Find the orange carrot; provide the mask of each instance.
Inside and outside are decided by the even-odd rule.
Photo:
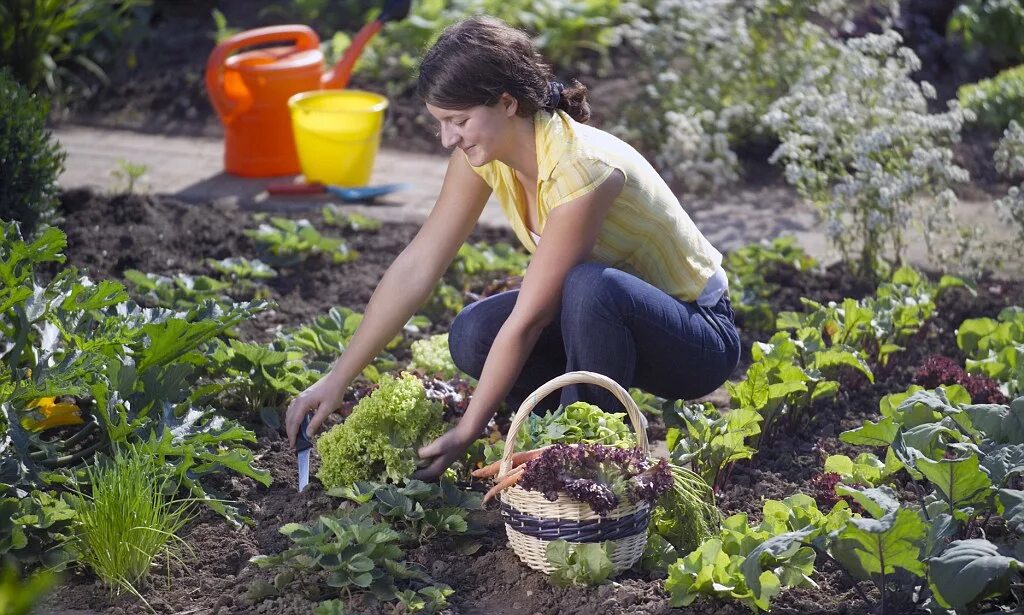
[[[503,476],[485,495],[483,502],[486,502],[505,489],[510,487],[518,482],[524,472],[524,468],[518,468]]]
[[[550,447],[550,445],[533,450],[520,452],[513,454],[511,459],[513,468],[517,467],[534,459],[539,456]],[[472,476],[479,478],[488,478],[496,475],[500,468],[501,461],[500,460],[481,468],[473,471]]]

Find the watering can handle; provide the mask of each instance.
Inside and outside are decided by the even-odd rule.
[[[228,38],[215,47],[208,59],[205,76],[206,86],[216,111],[222,118],[231,114],[233,103],[225,93],[223,87],[223,68],[228,57],[243,48],[277,42],[294,41],[294,52],[319,49],[319,37],[312,29],[304,25],[283,25],[255,29],[242,32]]]

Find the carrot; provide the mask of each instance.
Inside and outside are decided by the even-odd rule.
[[[483,502],[486,502],[505,489],[510,487],[518,482],[525,470],[522,468],[518,468],[518,469],[511,471],[503,477],[486,493]]]
[[[534,459],[539,456],[550,447],[550,445],[529,451],[524,451],[513,454],[511,460],[513,469]],[[481,468],[473,471],[472,476],[479,478],[488,478],[496,475],[500,468],[501,461],[500,460]]]

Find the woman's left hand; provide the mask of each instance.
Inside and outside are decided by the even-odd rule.
[[[461,423],[438,438],[418,450],[419,457],[425,460],[429,460],[429,465],[415,472],[413,478],[426,481],[436,480],[451,464],[462,456],[476,438],[471,434],[467,435],[465,427]]]

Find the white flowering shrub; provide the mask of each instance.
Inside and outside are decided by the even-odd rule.
[[[994,158],[996,169],[1007,178],[1012,180],[1016,179],[1024,180],[1024,130],[1018,122],[1012,120],[996,150]],[[1015,228],[1020,242],[1024,242],[1024,181],[1019,184],[1010,188],[1006,197],[996,201],[997,210],[1004,219]]]
[[[620,123],[607,129],[654,156],[654,162],[664,176],[691,191],[712,192],[738,180],[739,167],[734,149],[737,144],[769,136],[760,120],[772,102],[786,93],[808,66],[816,66],[835,55],[831,34],[816,23],[842,22],[850,3],[836,1],[790,0],[629,0],[622,6],[635,17],[632,22],[620,28],[623,41],[639,54],[638,69],[632,78],[637,85],[634,95],[626,100],[620,112]]]
[[[819,205],[826,219],[827,233],[847,261],[855,261],[860,274],[873,278],[901,260],[906,232],[922,229],[930,254],[937,254],[935,240],[956,233],[954,207],[958,200],[949,186],[968,180],[968,172],[954,164],[951,145],[959,139],[966,113],[952,100],[946,113],[929,114],[926,101],[936,95],[930,84],[913,82],[910,75],[921,67],[915,53],[901,46],[900,34],[890,30],[844,42],[835,60],[807,72],[788,94],[774,103],[763,119],[779,135],[781,143],[769,160],[784,163],[786,180],[795,186],[803,197]]]

